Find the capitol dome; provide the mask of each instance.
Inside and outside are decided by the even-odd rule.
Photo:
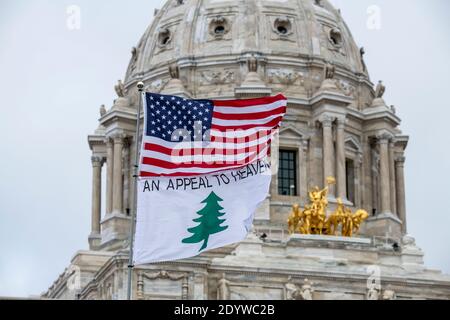
[[[147,84],[147,90],[154,92],[164,91],[170,79],[175,77],[180,79],[186,95],[197,98],[230,97],[236,96],[236,89],[245,82],[249,70],[247,66],[248,59],[253,56],[257,61],[260,86],[266,86],[265,90],[253,90],[253,93],[267,94],[279,92],[283,92],[289,97],[307,98],[312,96],[322,84],[324,63],[332,64],[336,69],[337,84],[347,96],[357,99],[356,92],[361,83],[366,83],[366,89],[359,90],[359,94],[369,100],[372,88],[362,56],[363,53],[356,44],[340,13],[326,0],[248,0],[244,1],[226,0],[169,0],[155,15],[154,20],[132,52],[132,58],[126,74],[125,87],[135,86],[137,81],[142,80]],[[180,93],[179,83],[177,91],[171,91],[166,93]],[[172,73],[168,68],[175,65]]]

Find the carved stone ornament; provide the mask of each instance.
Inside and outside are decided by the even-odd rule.
[[[222,71],[216,70],[212,71],[207,71],[201,72],[202,81],[201,79],[202,84],[218,85],[230,83],[234,82],[235,76],[234,72],[229,70]]]
[[[219,279],[217,289],[217,299],[220,300],[229,300],[230,298],[230,291],[229,287],[230,285],[230,281],[229,281],[225,278],[225,274],[222,274],[221,279]]]
[[[268,73],[268,77],[269,83],[288,85],[298,84],[303,86],[304,84],[304,77],[302,73],[301,72],[297,72],[293,70],[281,69],[277,69],[279,70],[270,70]]]
[[[149,84],[146,88],[145,90],[149,92],[158,93],[165,87],[169,80],[167,79],[157,79]]]
[[[121,80],[118,80],[118,82],[114,87],[115,90],[117,95],[119,96],[117,97],[124,97],[125,95],[125,90],[124,85]]]
[[[179,68],[177,64],[175,63],[169,65],[169,73],[171,78],[174,79],[179,79]]]
[[[377,85],[375,91],[375,98],[382,98],[385,92],[386,88],[382,82],[381,80],[380,80]]]

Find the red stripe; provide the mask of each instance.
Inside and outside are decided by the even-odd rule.
[[[275,118],[270,121],[266,123],[258,124],[241,125],[235,126],[222,126],[214,124],[212,124],[211,129],[217,130],[223,132],[225,132],[231,130],[246,130],[254,128],[262,127],[275,128],[280,124],[278,123],[282,120],[282,116]]]
[[[281,94],[278,94],[278,95],[271,97],[258,98],[254,99],[236,100],[213,100],[213,102],[214,106],[227,107],[247,107],[260,105],[269,104],[277,101],[286,100],[285,96]]]
[[[269,111],[261,112],[247,113],[233,114],[229,114],[217,112],[213,112],[213,118],[215,118],[225,120],[253,120],[262,119],[278,114],[282,114],[286,113],[286,107],[284,106]]]

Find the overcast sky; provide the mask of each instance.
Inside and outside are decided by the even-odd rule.
[[[158,0],[70,0],[1,0],[0,6],[0,136],[2,140],[0,156],[0,296],[22,296],[37,295],[46,290],[69,263],[76,250],[88,248],[87,238],[90,230],[91,165],[87,137],[97,126],[99,105],[104,104],[110,107],[115,96],[113,86],[117,80],[123,78],[130,56],[130,50],[137,42],[152,19],[155,6],[159,8],[164,1]],[[359,45],[366,47],[366,60],[373,83],[382,78],[387,86],[385,98],[388,104],[394,104],[402,121],[402,130],[411,137],[407,152],[406,175],[408,228],[425,252],[426,265],[450,273],[450,216],[449,201],[450,139],[448,134],[450,110],[449,94],[450,56],[450,24],[448,18],[450,2],[446,0],[335,0]],[[73,30],[67,27],[67,7],[76,4],[81,10],[81,29]],[[377,19],[379,9],[381,20]]]

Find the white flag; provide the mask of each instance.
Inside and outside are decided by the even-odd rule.
[[[251,228],[255,211],[266,198],[268,194],[271,178],[270,165],[265,161],[257,161],[241,169],[220,172],[203,176],[185,177],[140,179],[138,185],[138,200],[136,234],[134,249],[134,263],[138,265],[147,263],[169,261],[196,256],[202,252],[228,245],[244,240]]]

